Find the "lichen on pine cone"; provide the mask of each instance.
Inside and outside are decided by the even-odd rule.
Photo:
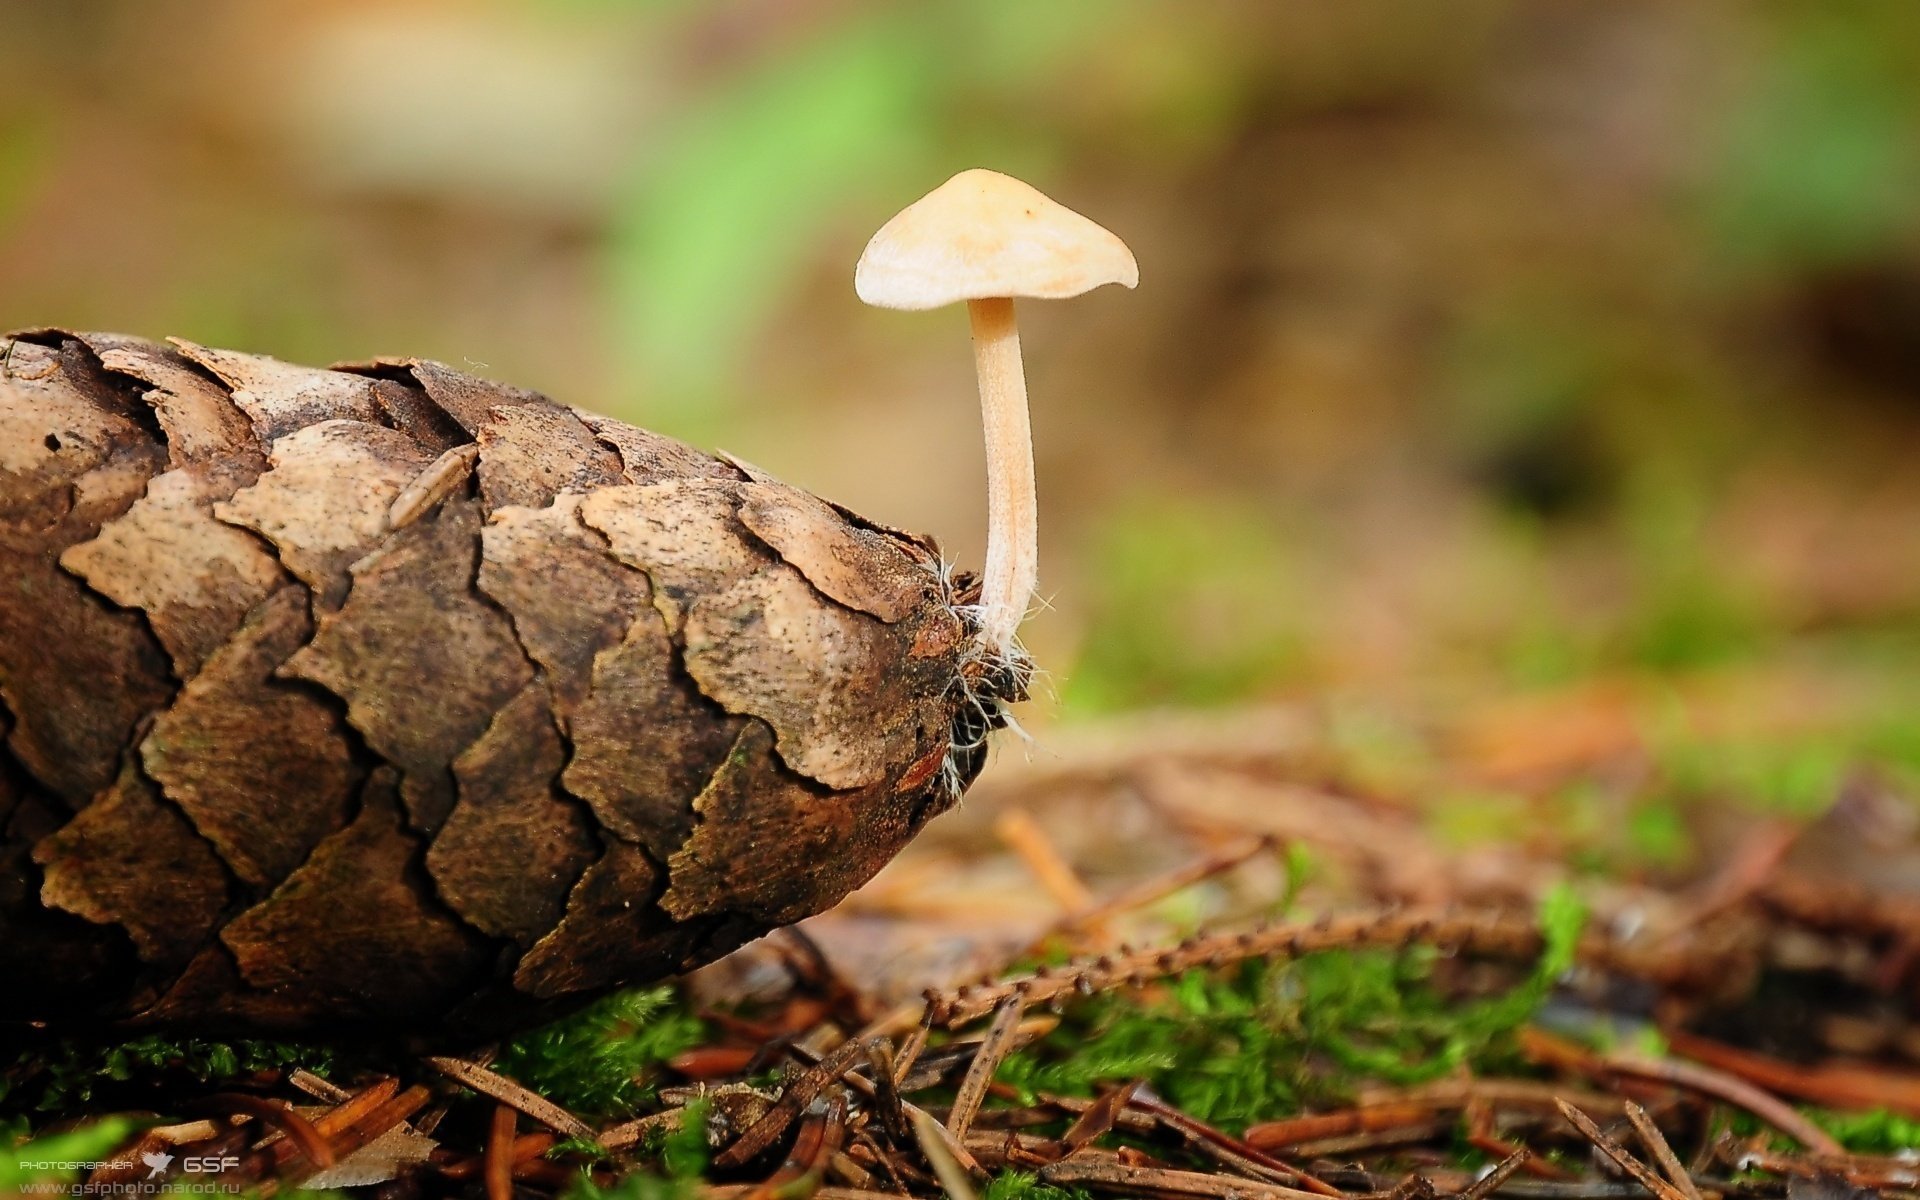
[[[866,521],[732,460],[423,360],[385,360],[321,370],[195,345],[39,329],[0,342],[0,978],[0,1020],[275,1031],[494,1032],[615,987],[672,974],[834,903],[884,865],[979,770],[981,740],[1020,681],[979,661],[962,596],[930,541]]]

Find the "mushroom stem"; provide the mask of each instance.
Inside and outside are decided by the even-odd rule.
[[[1012,298],[996,297],[968,300],[984,427],[988,477],[988,531],[982,592],[980,636],[987,646],[1004,657],[1010,654],[1037,580],[1037,508],[1030,422],[1014,303]]]

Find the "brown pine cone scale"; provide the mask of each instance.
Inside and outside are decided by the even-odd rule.
[[[423,360],[383,360],[322,370],[179,342],[36,329],[0,339],[0,1000],[0,1022],[281,1032],[491,1033],[708,960],[773,927],[825,909],[872,875],[972,779],[1000,703],[1020,693],[1019,673],[980,661],[963,593],[930,540],[876,525],[732,460]]]

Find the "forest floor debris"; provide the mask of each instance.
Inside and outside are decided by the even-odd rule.
[[[554,1025],[461,1055],[154,1038],[110,1046],[33,1047],[0,1076],[20,1162],[109,1162],[89,1173],[27,1172],[0,1154],[0,1184],[112,1185],[146,1175],[147,1159],[229,1163],[220,1180],[270,1197],[341,1186],[384,1200],[462,1196],[642,1200],[1010,1200],[1510,1197],[1564,1200],[1920,1196],[1920,923],[1884,861],[1837,872],[1820,846],[1878,819],[1869,791],[1853,788],[1825,813],[1794,822],[1752,823],[1683,871],[1570,871],[1562,829],[1463,851],[1435,837],[1424,813],[1292,748],[1266,756],[1203,739],[1171,748],[1123,742],[989,786],[852,903],[677,984],[616,995]],[[1895,837],[1879,853],[1913,853]]]

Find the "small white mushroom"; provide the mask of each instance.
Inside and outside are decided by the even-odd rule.
[[[979,635],[990,651],[1009,657],[1037,580],[1037,513],[1030,425],[1014,304],[1015,297],[1065,299],[1112,282],[1135,288],[1139,271],[1132,253],[1117,236],[1018,180],[990,170],[972,169],[957,175],[888,221],[868,244],[855,270],[856,294],[869,305],[916,311],[967,301],[972,330],[987,450],[989,522]]]

